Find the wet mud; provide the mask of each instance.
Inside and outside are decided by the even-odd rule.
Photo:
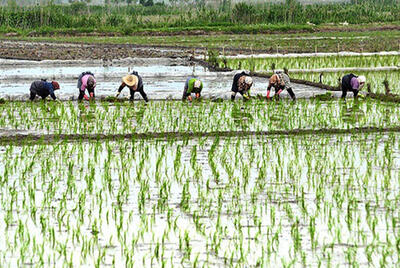
[[[90,44],[67,43],[45,42],[10,41],[9,41],[0,40],[0,58],[9,59],[32,60],[40,61],[41,60],[98,60],[111,61],[114,59],[121,59],[131,57],[144,57],[148,58],[161,57],[169,57],[173,58],[180,57],[187,57],[193,53],[193,48],[175,47],[151,46],[127,44]],[[202,52],[198,51],[197,53],[204,53],[204,49],[201,49]]]

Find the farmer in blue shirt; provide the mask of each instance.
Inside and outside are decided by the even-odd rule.
[[[54,101],[55,99],[56,101],[56,95],[55,97],[54,91],[60,89],[59,83],[55,81],[49,82],[41,80],[40,81],[36,81],[31,84],[30,91],[30,100],[33,101],[37,95],[44,99],[48,96],[50,95]]]

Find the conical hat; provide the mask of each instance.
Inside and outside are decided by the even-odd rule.
[[[137,84],[138,82],[138,77],[134,75],[127,75],[123,77],[122,80],[125,84],[131,87]]]

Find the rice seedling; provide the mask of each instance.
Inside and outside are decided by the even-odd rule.
[[[217,263],[230,266],[266,264],[289,265],[360,265],[367,262],[377,265],[395,265],[398,253],[397,217],[395,196],[399,188],[398,156],[400,145],[396,134],[389,132],[385,134],[360,134],[272,137],[267,140],[260,136],[221,138],[223,137],[161,140],[126,140],[39,144],[5,145],[0,151],[3,161],[0,166],[2,182],[1,203],[2,224],[8,231],[2,234],[2,257],[8,265],[30,263],[48,265],[66,263],[73,265],[89,264],[94,266],[136,264],[170,266],[180,264],[201,266]],[[58,159],[50,163],[38,164],[38,159]],[[326,258],[317,259],[322,253]]]

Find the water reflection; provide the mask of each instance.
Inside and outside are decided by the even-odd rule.
[[[244,130],[247,129],[249,129],[249,127],[252,123],[254,120],[254,119],[251,113],[247,112],[246,113],[245,107],[237,105],[234,105],[232,109],[231,116],[235,125],[240,128]]]
[[[361,119],[365,117],[365,115],[364,111],[360,108],[360,102],[357,98],[352,101],[341,101],[340,103],[341,113],[343,120],[343,121],[351,123],[359,122]]]

